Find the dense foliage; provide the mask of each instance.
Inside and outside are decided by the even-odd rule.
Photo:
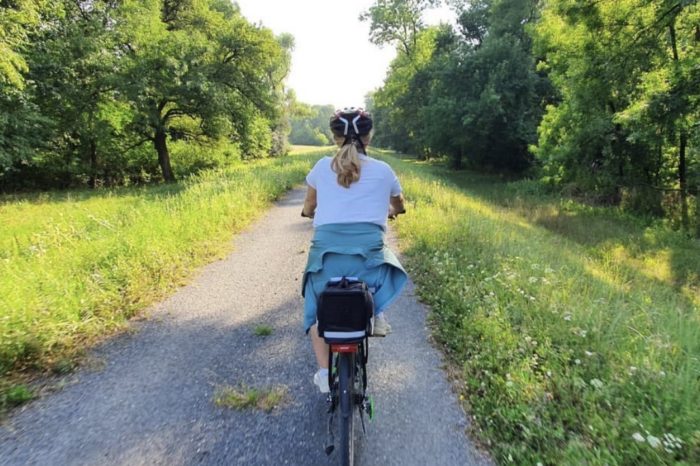
[[[331,105],[310,105],[298,104],[291,118],[291,132],[289,136],[289,140],[291,144],[300,145],[316,145],[320,146],[332,144],[332,135],[329,128],[329,118],[336,109]]]
[[[474,432],[486,446],[498,464],[535,465],[700,465],[700,279],[698,242],[655,222],[620,213],[613,207],[595,207],[541,191],[541,185],[531,180],[509,182],[470,170],[455,172],[437,164],[387,158],[400,177],[408,199],[415,201],[408,215],[400,217],[395,224],[419,296],[431,306],[430,318],[434,337],[442,345],[456,379],[455,386],[472,416]]]
[[[377,1],[362,18],[371,21],[372,39],[379,44],[393,44],[398,48],[384,85],[370,96],[369,103],[377,119],[377,144],[426,157],[447,155],[457,169],[464,165],[503,172],[525,172],[538,177],[547,184],[599,203],[613,204],[643,214],[668,216],[677,226],[700,234],[700,212],[696,201],[700,179],[700,117],[700,8],[691,0],[546,0],[451,0],[456,24],[425,28],[420,21],[421,12],[436,2],[420,1],[407,2]]]
[[[289,123],[285,113],[287,107],[282,82],[290,67],[291,36],[274,37],[270,30],[247,22],[235,4],[225,0],[67,1],[52,2],[32,1],[1,2],[0,16],[0,189],[62,187],[84,183],[94,186],[154,178],[175,179],[170,147],[172,141],[187,141],[213,150],[193,152],[200,154],[200,160],[183,167],[183,171],[215,165],[227,158],[249,158],[285,153]]]

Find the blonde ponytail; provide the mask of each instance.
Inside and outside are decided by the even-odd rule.
[[[354,142],[342,146],[336,154],[331,163],[331,168],[337,175],[338,184],[348,189],[352,183],[359,181],[360,177],[361,162],[357,148]]]

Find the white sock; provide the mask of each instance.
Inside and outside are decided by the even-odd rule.
[[[320,368],[318,371],[318,372],[320,375],[321,376],[327,377],[328,375],[328,368]]]

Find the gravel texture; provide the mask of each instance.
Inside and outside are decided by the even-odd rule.
[[[323,450],[326,428],[325,401],[311,381],[315,368],[313,353],[301,325],[300,281],[312,232],[311,222],[299,216],[304,193],[297,188],[276,204],[260,221],[234,239],[235,250],[227,259],[207,265],[193,282],[147,312],[147,319],[132,322],[133,330],[110,341],[92,352],[93,363],[65,379],[64,387],[14,412],[0,427],[0,465],[156,465],[283,465],[322,465],[339,463],[336,455],[326,456]],[[369,384],[378,414],[357,446],[360,465],[457,465],[490,464],[489,460],[476,451],[464,433],[469,424],[446,380],[439,353],[427,341],[424,307],[416,300],[411,283],[387,314],[395,333],[385,339],[371,339]],[[283,405],[268,413],[250,410],[240,411],[217,407],[212,400],[217,386],[243,384],[250,387],[286,386],[288,395]],[[256,325],[268,325],[274,330],[271,336],[255,336]]]

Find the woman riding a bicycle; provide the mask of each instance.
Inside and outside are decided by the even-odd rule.
[[[325,157],[318,161],[306,178],[308,184],[302,215],[313,219],[314,233],[302,284],[302,294],[305,298],[304,315],[304,328],[310,335],[319,369],[314,376],[314,382],[324,394],[328,392],[328,363],[329,347],[317,332],[317,300],[330,279],[336,277],[355,277],[365,282],[372,292],[375,304],[373,330],[374,336],[384,336],[392,332],[383,312],[397,298],[407,281],[407,276],[399,261],[385,243],[386,220],[404,212],[404,200],[400,184],[394,172],[387,163],[369,157],[365,151],[370,142],[373,123],[370,115],[361,109],[350,108],[335,113],[330,120],[330,127],[339,150],[334,157]]]

